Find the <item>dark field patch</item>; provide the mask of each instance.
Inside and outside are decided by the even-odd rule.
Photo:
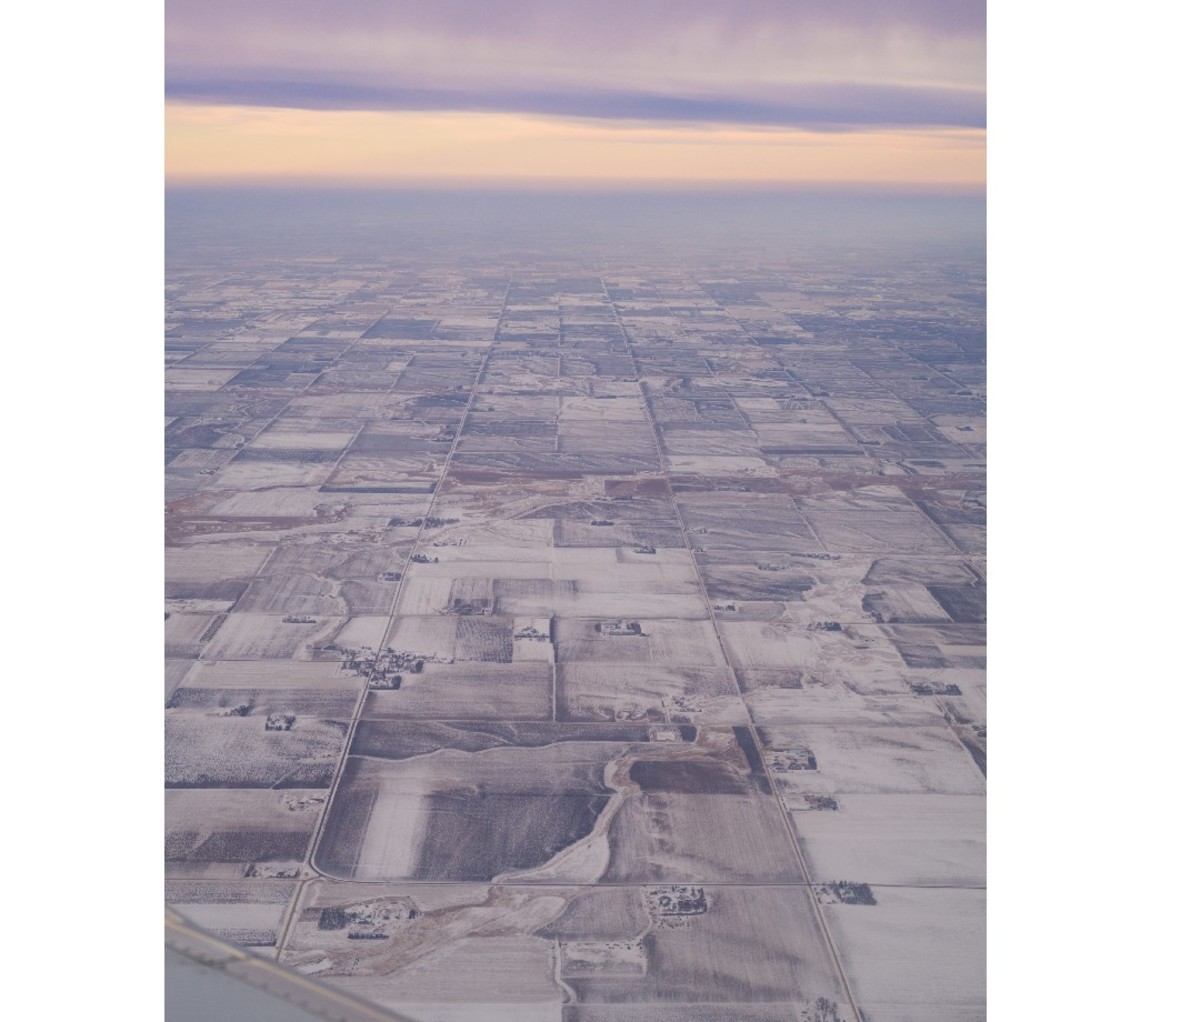
[[[769,783],[767,779],[765,767],[750,728],[745,726],[736,726],[732,729],[738,745],[744,756],[751,773],[760,789],[765,793],[770,794]]]
[[[169,709],[193,708],[223,710],[241,706],[250,706],[250,712],[264,717],[275,712],[302,716],[347,718],[352,714],[357,700],[357,692],[344,689],[252,689],[183,687],[176,690],[168,705]]]
[[[956,623],[986,623],[986,589],[973,587],[928,586],[928,591]]]
[[[216,936],[230,943],[245,947],[273,947],[278,939],[278,934],[277,930],[261,929],[231,928],[214,928],[211,932]]]
[[[313,865],[323,873],[338,879],[352,879],[360,854],[370,817],[378,797],[378,791],[372,785],[353,785],[356,768],[354,761],[349,761],[329,809],[324,830],[313,855]]]
[[[178,832],[168,835],[166,851],[167,861],[239,862],[303,861],[307,850],[309,833],[305,831],[290,831],[240,829],[236,830],[215,830],[201,834],[197,832]]]
[[[944,525],[961,524],[986,525],[986,508],[979,504],[947,506],[939,503],[918,500],[917,505],[934,521]]]
[[[805,688],[803,672],[799,668],[791,670],[759,668],[735,669],[735,675],[742,693],[746,693],[765,688],[800,689]]]
[[[702,578],[710,600],[777,601],[802,601],[804,593],[813,589],[815,583],[812,577],[781,562],[768,560],[763,562],[765,568],[759,568],[757,564],[734,567],[704,565],[701,569]]]
[[[567,520],[588,523],[594,520],[612,520],[616,523],[643,522],[658,524],[675,521],[670,504],[660,501],[614,499],[561,501],[545,504],[534,510],[519,516],[523,519],[537,520],[544,519]]]
[[[967,750],[975,764],[983,776],[987,777],[987,757],[986,748],[968,734],[964,734],[962,729],[955,729],[962,743]]]
[[[257,370],[271,371],[302,372],[320,372],[333,360],[329,357],[314,356],[310,358],[287,358],[265,357],[254,364],[253,368]]]
[[[934,645],[898,642],[895,647],[908,667],[918,669],[944,669],[950,666],[950,662],[942,656],[939,647]]]
[[[324,485],[320,487],[318,492],[325,493],[357,493],[370,494],[374,493],[391,494],[417,494],[432,493],[435,487],[435,483],[416,483],[399,486],[375,485]]]
[[[963,624],[946,622],[933,625],[896,625],[887,627],[885,631],[896,639],[904,642],[925,643],[953,646],[984,646],[986,642],[986,627],[981,623],[967,623]]]
[[[334,463],[341,457],[342,451],[324,450],[292,450],[261,448],[242,449],[233,459],[235,463],[251,462],[260,463],[304,464],[317,464]]]
[[[318,321],[306,327],[304,336],[293,336],[280,344],[271,352],[271,357],[279,357],[277,353],[282,353],[295,357],[320,358],[328,360],[341,356],[349,349],[351,342],[343,339],[335,340],[320,336],[312,336],[319,332],[333,330],[341,331],[366,328],[370,323],[362,322],[355,324],[338,319],[323,322]]]
[[[606,497],[621,497],[625,496],[640,497],[669,497],[669,488],[666,480],[659,478],[633,480],[617,479],[606,479],[604,483]]]
[[[403,759],[426,754],[443,748],[474,752],[505,746],[526,748],[543,747],[563,742],[641,743],[652,741],[651,732],[659,728],[641,724],[499,723],[364,720],[358,725],[351,748],[351,755],[366,755],[395,759]],[[681,742],[694,742],[698,731],[693,725],[676,727]]]
[[[461,469],[483,473],[500,469],[515,473],[533,474],[541,479],[571,478],[581,474],[632,474],[658,471],[658,460],[656,456],[618,453],[596,454],[545,453],[535,452],[509,455],[503,452],[482,452],[466,453],[460,452],[455,454],[454,463],[457,475],[463,475]]]
[[[425,800],[427,828],[414,878],[423,880],[482,881],[511,870],[530,869],[543,864],[563,849],[588,835],[609,797],[600,795],[458,794],[432,796]]]
[[[527,485],[531,488],[542,482],[553,480],[577,482],[584,478],[583,473],[578,471],[556,472],[541,472],[534,474],[520,472],[488,470],[484,468],[471,468],[460,465],[456,459],[449,472],[451,482],[463,486],[475,486],[502,483],[511,486]]]
[[[379,338],[384,339],[415,338],[427,338],[438,322],[436,319],[402,319],[385,317],[376,323],[362,335],[363,339]]]
[[[390,389],[398,374],[388,371],[372,371],[368,369],[334,369],[322,373],[309,393],[339,393],[356,391],[361,392],[383,392]]]
[[[747,790],[746,779],[727,763],[704,760],[673,760],[669,761],[637,761],[630,770],[630,778],[646,792],[666,792],[692,794],[741,794]]]
[[[249,369],[238,373],[225,385],[229,388],[244,388],[254,390],[264,390],[275,389],[297,391],[305,389],[315,377],[314,373],[298,374],[286,369]]]
[[[974,585],[978,578],[966,562],[945,558],[880,557],[874,561],[863,580],[866,584],[883,586],[896,584],[903,585],[915,584],[931,586],[938,585],[957,587]]]
[[[375,434],[365,433],[358,436],[348,447],[349,452],[359,454],[423,454],[437,456],[444,455],[449,451],[450,438],[440,439],[431,439],[393,434]]]
[[[479,415],[470,415],[463,430],[463,436],[524,437],[554,437],[557,431],[557,425],[554,421],[514,420],[497,416]]]
[[[193,599],[226,601],[230,603],[236,602],[248,588],[249,582],[234,579],[206,582],[184,579],[182,580],[168,580],[165,584],[165,595],[167,599]]]

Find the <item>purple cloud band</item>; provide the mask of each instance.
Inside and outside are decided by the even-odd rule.
[[[226,105],[248,105],[319,110],[391,110],[499,112],[605,119],[693,123],[700,122],[835,131],[875,126],[984,128],[986,121],[985,98],[978,91],[866,85],[810,85],[792,89],[786,99],[759,100],[722,96],[683,96],[619,90],[570,94],[529,91],[478,91],[367,86],[332,82],[283,80],[206,81],[168,80],[166,90],[168,100]]]
[[[681,123],[722,123],[834,131],[870,127],[984,127],[986,106],[982,85],[984,6],[982,0],[489,0],[215,0],[167,0],[167,97],[178,101],[334,110],[462,110]]]

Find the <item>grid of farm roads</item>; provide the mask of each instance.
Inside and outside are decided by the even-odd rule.
[[[200,926],[420,1022],[938,1022],[983,1018],[984,828],[984,385],[982,281],[971,267],[890,263],[850,269],[712,259],[702,265],[569,264],[503,253],[472,263],[330,256],[246,260],[235,272],[215,258],[176,259],[167,283],[167,900]]]

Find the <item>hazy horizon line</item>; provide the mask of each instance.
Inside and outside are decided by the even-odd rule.
[[[931,197],[987,199],[987,183],[889,182],[821,182],[807,181],[749,182],[737,179],[696,181],[692,180],[635,179],[518,179],[476,178],[388,180],[282,177],[225,178],[205,177],[168,177],[164,179],[164,192],[205,191],[376,192],[454,192],[632,194],[797,195]]]

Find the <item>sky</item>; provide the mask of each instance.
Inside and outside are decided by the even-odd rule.
[[[166,163],[168,182],[177,184],[274,183],[385,185],[738,185],[751,186],[824,185],[981,190],[985,163],[985,4],[980,0],[346,0],[166,0]]]

